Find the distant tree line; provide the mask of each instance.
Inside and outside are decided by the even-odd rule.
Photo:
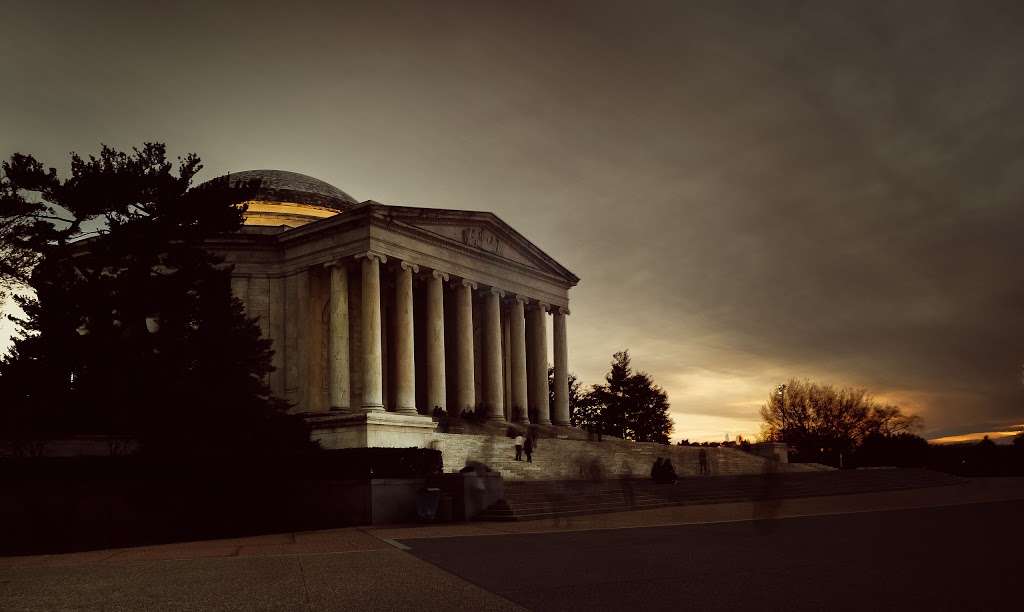
[[[794,449],[799,461],[840,465],[852,459],[854,452],[865,446],[870,449],[883,444],[882,440],[897,439],[902,434],[910,434],[922,425],[919,417],[904,414],[899,407],[875,401],[864,389],[848,387],[838,388],[805,380],[794,379],[773,389],[760,412],[763,421],[761,435],[763,441],[784,442]]]
[[[978,442],[940,445],[932,444],[915,433],[922,425],[920,417],[904,414],[899,407],[876,401],[863,389],[845,388],[794,379],[773,389],[762,409],[762,441],[783,442],[789,447],[791,461],[821,463],[844,468],[889,466],[896,467],[922,467],[969,476],[994,475],[1024,475],[1024,432],[1015,437],[1012,444],[998,445],[987,437]]]
[[[926,465],[930,468],[966,476],[1024,476],[1024,433],[1016,435],[1011,444],[997,444],[986,436],[981,441],[957,444],[929,445],[926,454]]]

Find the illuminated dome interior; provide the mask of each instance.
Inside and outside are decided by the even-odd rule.
[[[251,226],[281,226],[296,227],[341,213],[357,205],[357,201],[345,192],[321,180],[302,174],[286,171],[265,169],[229,173],[228,179],[231,186],[242,186],[258,179],[260,185],[254,197],[246,201],[248,206],[244,224]]]

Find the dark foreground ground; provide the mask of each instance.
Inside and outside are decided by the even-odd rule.
[[[1020,609],[1020,553],[1023,549],[1024,478],[972,479],[957,485],[868,493],[679,506],[528,521],[347,528],[48,555],[0,556],[0,611],[15,610],[460,610],[584,610],[623,609],[771,610],[918,609],[999,610]]]
[[[411,554],[532,610],[667,610],[671,609],[728,610],[1018,609],[1022,602],[1024,535],[1024,501],[745,522],[571,532],[407,540]]]

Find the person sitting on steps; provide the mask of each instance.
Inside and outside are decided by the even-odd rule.
[[[675,484],[677,480],[677,476],[669,458],[658,458],[651,470],[652,479],[657,483],[662,484]]]
[[[676,473],[672,464],[671,459],[666,458],[663,465],[665,482],[667,483],[676,484],[678,477]]]

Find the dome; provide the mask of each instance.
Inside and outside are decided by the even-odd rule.
[[[252,181],[259,181],[259,185],[253,197],[246,202],[248,207],[245,220],[245,225],[282,226],[295,227],[337,214],[358,205],[358,201],[343,191],[324,181],[300,173],[278,170],[263,169],[229,173],[220,179],[227,178],[232,187],[248,185]]]

